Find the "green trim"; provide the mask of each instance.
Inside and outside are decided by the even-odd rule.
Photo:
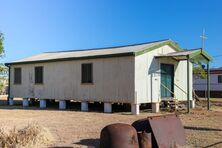
[[[177,51],[182,51],[184,50],[180,48],[175,42],[171,41],[165,41],[167,42],[160,43],[151,47],[144,50],[140,51],[134,53],[135,56],[138,56],[151,51],[155,49],[159,48],[163,46],[168,45]]]
[[[212,61],[213,59],[213,57],[208,54],[208,53],[203,50],[201,50],[203,55],[207,58],[210,60],[208,61]]]
[[[190,110],[190,64],[189,55],[187,58],[187,111],[189,114]]]
[[[201,49],[200,51],[199,49],[195,51],[188,55],[189,60],[190,59],[193,59],[197,56],[201,54]]]
[[[208,61],[207,66],[207,107],[209,111],[210,109],[210,66]]]
[[[214,59],[212,57],[203,50],[201,49],[199,49],[194,52],[190,54],[189,55],[190,60],[191,59],[195,59],[195,57],[199,56],[197,55],[202,55],[204,57],[209,61],[212,61]]]

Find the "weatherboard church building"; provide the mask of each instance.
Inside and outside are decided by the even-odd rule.
[[[47,52],[11,62],[6,64],[9,68],[9,94],[8,99],[10,105],[13,105],[13,98],[18,97],[23,99],[23,106],[28,106],[30,98],[38,98],[40,101],[40,108],[47,108],[46,99],[53,99],[59,100],[59,109],[66,109],[66,101],[71,100],[81,102],[81,111],[88,111],[88,104],[91,102],[100,102],[104,103],[104,112],[112,112],[112,103],[123,103],[130,104],[132,114],[139,114],[141,104],[151,103],[153,112],[159,112],[159,104],[162,100],[171,99],[176,99],[179,101],[188,101],[189,105],[194,106],[194,101],[192,97],[193,76],[192,75],[193,62],[200,60],[208,63],[212,58],[204,51],[200,49],[190,50],[182,50],[173,40],[162,40],[152,42],[123,46],[105,48],[82,50],[63,51],[55,52]]]

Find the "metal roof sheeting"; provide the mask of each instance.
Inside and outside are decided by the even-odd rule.
[[[6,63],[8,65],[12,64],[21,63],[35,62],[40,61],[38,62],[44,61],[58,60],[61,59],[78,58],[91,57],[100,56],[111,55],[120,54],[135,53],[152,47],[163,43],[171,41],[167,39],[168,40],[163,40],[145,43],[131,45],[114,47],[102,48],[92,49],[78,50],[64,51],[52,52],[48,52],[40,54],[25,58],[13,61],[14,62]]]
[[[158,56],[155,57],[168,57],[181,56],[186,56],[191,54],[194,53],[200,49],[193,49],[191,50],[187,50],[175,52],[170,53]]]

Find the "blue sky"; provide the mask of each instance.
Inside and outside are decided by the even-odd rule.
[[[77,49],[113,46],[130,44],[165,39],[169,38],[179,43],[182,48],[197,48],[201,47],[201,40],[200,36],[204,27],[205,29],[207,38],[205,46],[208,53],[213,56],[218,55],[222,55],[222,4],[222,0],[145,0],[105,0],[18,0],[0,0],[0,31],[4,33],[5,37],[5,43],[6,57],[0,61],[4,62],[8,62],[25,57],[44,52]],[[214,59],[211,66],[216,67],[222,66],[222,56]]]

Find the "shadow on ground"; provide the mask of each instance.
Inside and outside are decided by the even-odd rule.
[[[219,144],[222,144],[222,141],[215,143],[204,147],[204,148],[208,148],[213,147]]]
[[[71,146],[54,146],[52,147],[48,147],[51,148],[74,148]]]
[[[99,139],[84,139],[80,140],[80,141],[76,143],[72,143],[75,144],[87,146],[90,148],[98,148],[99,146]]]
[[[205,127],[194,127],[188,126],[184,126],[184,129],[196,130],[207,131],[222,131],[222,129],[209,128]]]
[[[0,109],[12,110],[17,109],[36,110],[47,110],[52,111],[50,110],[65,111],[81,111],[81,103],[79,102],[67,101],[66,105],[67,105],[65,110],[59,110],[59,102],[57,101],[47,101],[47,107],[43,109],[40,109],[39,106],[39,100],[32,102],[30,100],[30,103],[28,107],[23,107],[22,104],[22,99],[20,100],[14,100],[14,105],[12,106],[8,106],[7,104],[7,100],[1,100],[0,98]],[[113,113],[118,113],[124,115],[132,115],[131,112],[131,108],[130,104],[123,104],[113,103],[112,106]],[[87,112],[92,112],[103,113],[104,108],[103,103],[95,102],[93,103],[89,103],[89,111]],[[141,105],[140,110],[142,112],[151,112],[150,105]]]

